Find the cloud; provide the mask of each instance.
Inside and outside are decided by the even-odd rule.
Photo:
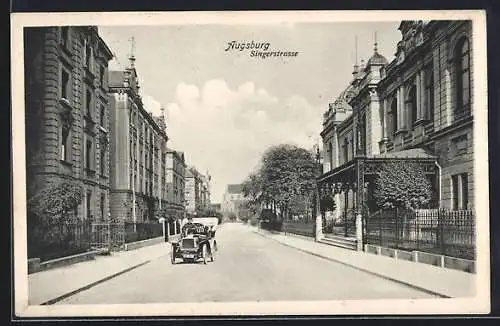
[[[167,133],[170,139],[169,147],[185,151],[188,165],[193,165],[203,172],[209,170],[212,176],[213,201],[220,201],[227,183],[238,183],[244,180],[248,174],[258,163],[261,155],[269,146],[280,143],[294,143],[300,146],[311,148],[314,140],[311,135],[317,134],[321,127],[321,116],[322,108],[312,106],[304,97],[297,95],[284,99],[279,99],[262,88],[257,87],[253,82],[246,82],[232,90],[223,79],[213,79],[200,86],[181,83],[176,88],[175,101],[165,105],[167,120]],[[143,96],[144,104],[157,115],[161,104],[150,96]]]

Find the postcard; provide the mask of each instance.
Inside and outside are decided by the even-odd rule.
[[[357,315],[486,314],[490,309],[489,210],[488,175],[486,24],[484,11],[231,11],[221,12],[12,13],[12,129],[14,196],[14,262],[15,314],[20,317],[70,317]]]

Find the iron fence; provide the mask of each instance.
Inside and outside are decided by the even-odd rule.
[[[128,243],[145,240],[157,237],[163,236],[163,227],[161,223],[155,222],[128,222],[127,220],[124,224],[125,243]]]
[[[35,223],[32,218],[28,225],[28,258],[39,258],[43,261],[49,260],[85,252],[90,249],[91,222],[84,220],[73,220],[55,224]]]
[[[91,245],[92,248],[101,249],[117,250],[121,249],[125,242],[125,226],[123,222],[92,222]]]
[[[450,211],[446,210],[419,210],[415,211],[402,209],[386,209],[376,212],[367,218],[365,232],[365,243],[405,250],[414,250],[473,260],[475,260],[475,222],[473,210]]]

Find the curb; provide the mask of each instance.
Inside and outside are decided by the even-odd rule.
[[[63,300],[80,292],[84,291],[104,282],[116,277],[133,270],[137,268],[147,264],[153,260],[147,260],[147,261],[140,263],[130,267],[99,280],[93,282],[89,284],[77,289],[44,302],[39,305],[51,305]]]
[[[90,283],[79,288],[58,296],[52,299],[46,301],[37,305],[51,305],[63,300],[74,295],[89,289],[104,282],[133,270],[149,263],[154,260],[168,255],[169,253],[163,254],[157,257],[152,258],[124,269],[115,273],[98,280]]]
[[[438,296],[441,298],[453,298],[449,296],[438,292],[437,292],[403,281],[393,278],[383,274],[377,273],[361,267],[354,265],[329,257],[307,250],[293,246],[272,238],[264,234],[254,230],[253,232],[261,236],[265,237],[274,241],[284,246],[295,249],[300,251],[323,259],[341,264],[350,267],[377,277],[381,278],[397,283],[401,284],[406,286],[423,292],[432,295]]]

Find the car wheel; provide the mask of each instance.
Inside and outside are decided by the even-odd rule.
[[[202,249],[202,253],[203,263],[206,264],[207,264],[207,252],[206,245],[204,245]]]

